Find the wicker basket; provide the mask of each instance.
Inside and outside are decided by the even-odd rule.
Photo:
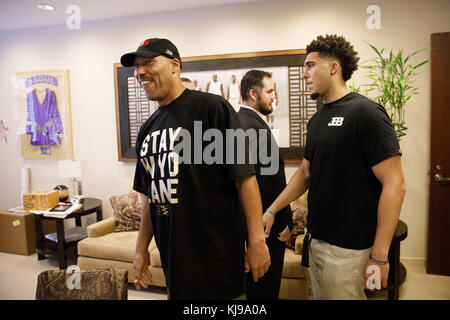
[[[41,191],[29,193],[23,195],[23,205],[25,210],[47,210],[56,206],[59,202],[59,193],[56,189],[51,191]]]

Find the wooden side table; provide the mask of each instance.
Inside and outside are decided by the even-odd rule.
[[[400,242],[406,238],[408,234],[408,227],[403,221],[399,220],[393,239],[391,245],[388,256],[389,264],[390,268],[388,278],[388,300],[399,300],[399,288],[401,284],[403,284],[406,279],[406,269],[400,261]]]
[[[75,212],[73,212],[64,218],[47,217],[35,214],[36,240],[36,250],[38,254],[38,260],[42,260],[46,258],[46,255],[57,255],[60,269],[67,269],[67,257],[72,256],[76,258],[77,256],[77,241],[65,242],[64,220],[75,218],[76,226],[81,227],[81,217],[89,214],[96,213],[97,222],[103,220],[102,211],[102,204],[101,200],[93,198],[85,198],[81,208]],[[43,231],[42,222],[46,220],[54,220],[56,224],[57,243],[45,238]]]
[[[399,287],[405,282],[407,273],[406,269],[400,261],[400,242],[406,238],[408,234],[408,227],[403,221],[399,220],[389,251],[388,255],[389,265],[388,284],[387,288],[381,290],[388,290],[388,300],[399,300]],[[377,292],[372,292],[366,289],[365,292],[368,297],[372,297],[377,296]]]

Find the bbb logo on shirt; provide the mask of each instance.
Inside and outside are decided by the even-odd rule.
[[[331,122],[328,123],[328,126],[342,126],[344,119],[344,117],[332,117]]]
[[[160,215],[166,215],[171,214],[171,206],[167,205],[158,205],[156,206],[157,210],[157,214]]]

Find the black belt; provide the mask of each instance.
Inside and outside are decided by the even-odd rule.
[[[310,267],[309,262],[309,247],[311,240],[311,235],[308,231],[305,235],[303,243],[302,254],[302,258],[301,265],[305,267]]]

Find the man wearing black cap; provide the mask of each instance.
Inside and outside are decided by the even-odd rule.
[[[168,39],[146,39],[136,51],[122,56],[121,62],[126,68],[134,65],[136,78],[145,91],[148,99],[158,102],[160,106],[142,126],[136,141],[137,162],[133,188],[144,195],[143,207],[141,211],[141,223],[137,241],[134,268],[135,285],[139,289],[151,284],[151,275],[147,267],[149,263],[148,245],[154,235],[159,250],[170,299],[233,299],[243,297],[245,290],[245,273],[251,270],[255,281],[264,275],[271,263],[265,240],[261,216],[262,206],[253,166],[244,164],[224,164],[226,161],[209,164],[197,162],[199,156],[195,152],[195,141],[192,148],[183,149],[183,155],[175,152],[178,142],[194,141],[195,135],[211,128],[225,137],[225,130],[240,128],[240,122],[232,106],[221,96],[185,89],[180,78],[182,63],[177,49]],[[246,252],[244,247],[246,223],[248,230],[248,246]],[[190,155],[194,162],[185,160]]]

